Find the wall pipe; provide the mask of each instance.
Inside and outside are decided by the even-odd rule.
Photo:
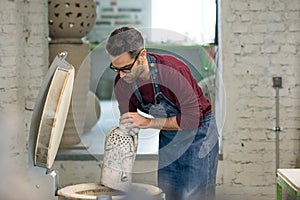
[[[280,77],[273,77],[273,87],[275,88],[276,94],[275,98],[276,108],[276,125],[274,129],[273,129],[276,135],[276,140],[275,144],[276,148],[276,169],[275,173],[277,173],[277,169],[279,168],[279,134],[281,131],[282,130],[279,125],[279,89],[282,88],[282,78]]]

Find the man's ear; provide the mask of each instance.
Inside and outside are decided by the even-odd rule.
[[[143,49],[140,54],[144,61],[145,58],[146,59],[147,52],[146,49]]]

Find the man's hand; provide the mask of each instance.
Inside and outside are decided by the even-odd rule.
[[[128,129],[135,128],[147,129],[146,128],[160,129],[169,130],[181,130],[176,120],[176,116],[167,118],[151,118],[153,119],[147,118],[145,117],[136,112],[126,112],[128,113],[124,113],[120,118],[120,124],[124,124],[129,123],[129,125],[125,127]]]
[[[125,127],[128,129],[135,128],[139,128],[143,129],[150,128],[150,125],[151,119],[143,117],[143,116],[136,112],[126,112],[128,113],[124,113],[120,118],[120,124],[124,124],[128,123],[129,125]]]

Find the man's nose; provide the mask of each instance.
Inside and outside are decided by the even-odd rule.
[[[126,73],[125,73],[121,71],[119,71],[120,76],[122,79],[125,75],[126,77]]]

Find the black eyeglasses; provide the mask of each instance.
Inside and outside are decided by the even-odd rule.
[[[139,51],[132,64],[129,64],[124,66],[120,68],[116,68],[115,65],[114,67],[112,63],[110,63],[110,67],[109,65],[110,69],[111,69],[116,72],[130,73],[132,68],[133,68],[134,65],[141,52],[143,49]]]

